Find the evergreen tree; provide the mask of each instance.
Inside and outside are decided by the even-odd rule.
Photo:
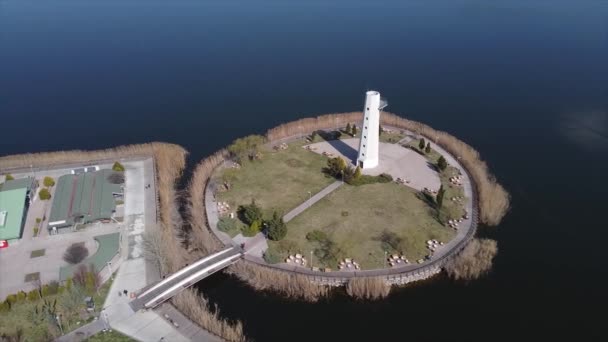
[[[276,241],[282,240],[286,236],[287,232],[287,227],[281,216],[275,211],[271,220],[266,223],[268,230],[268,236],[271,240]]]
[[[347,134],[351,134],[351,127],[350,123],[347,123],[347,125],[345,129],[345,131]]]
[[[252,198],[251,204],[247,205],[242,205],[238,207],[237,213],[239,217],[245,224],[250,225],[257,221],[262,221],[262,211],[260,207],[259,208]]]
[[[353,137],[357,135],[357,126],[353,124],[352,129],[352,135]]]
[[[426,143],[424,138],[421,138],[419,142],[419,145],[418,146],[421,151],[425,148]]]
[[[445,191],[443,187],[443,185],[441,185],[440,189],[439,189],[437,194],[436,199],[437,208],[440,209],[442,208]]]
[[[438,159],[437,166],[440,171],[444,171],[447,167],[448,165],[446,159],[442,156]]]
[[[431,149],[430,142],[427,142],[425,150],[425,154],[426,152],[427,154],[431,152]]]

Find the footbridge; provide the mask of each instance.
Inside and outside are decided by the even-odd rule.
[[[231,247],[205,257],[197,261],[191,265],[185,267],[149,287],[142,290],[130,304],[131,308],[135,311],[142,309],[152,309],[170,299],[183,290],[195,284],[199,281],[220,270],[236,262],[243,256],[244,252],[240,247]]]

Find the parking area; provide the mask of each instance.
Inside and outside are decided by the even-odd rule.
[[[115,215],[120,220],[109,223],[95,222],[79,226],[77,231],[53,235],[49,234],[47,227],[54,196],[56,186],[49,188],[51,195],[51,200],[41,200],[38,195],[34,196],[26,216],[23,234],[21,239],[10,242],[9,247],[0,250],[0,300],[11,294],[16,293],[21,290],[29,291],[36,287],[39,283],[43,284],[59,280],[59,271],[62,266],[69,265],[62,259],[66,250],[72,243],[83,243],[88,250],[89,256],[94,255],[98,248],[97,243],[94,238],[101,235],[122,232],[124,225],[120,218],[125,217],[125,208],[121,203],[117,206]],[[42,170],[26,170],[20,173],[10,173],[16,179],[34,176],[38,180],[41,190],[44,177],[49,175],[56,181],[60,176],[71,173],[72,167]],[[144,185],[140,187],[125,187],[125,201],[129,200],[130,207],[143,214],[144,210],[142,196]],[[123,163],[128,172],[136,182],[144,182],[137,173],[142,171],[145,161],[128,161]],[[108,169],[112,168],[112,162],[108,164],[98,164],[101,169]]]

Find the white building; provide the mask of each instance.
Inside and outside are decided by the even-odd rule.
[[[379,164],[379,145],[380,111],[386,106],[386,102],[381,99],[379,91],[367,91],[364,110],[364,118],[361,127],[361,137],[358,156],[357,159],[357,165],[363,169],[375,168]]]

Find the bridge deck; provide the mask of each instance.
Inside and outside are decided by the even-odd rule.
[[[210,256],[208,260],[191,265],[187,271],[179,271],[168,277],[148,287],[129,304],[135,312],[145,307],[146,303],[162,295],[167,296],[154,305],[162,304],[162,301],[169,299],[178,292],[190,286],[212,274],[224,268],[234,262],[220,263],[224,261],[228,261],[233,257],[242,255],[242,251],[238,248],[232,248],[227,251],[225,250],[214,255]],[[203,271],[207,268],[219,263],[219,265],[208,270],[193,279],[189,279],[197,273]],[[176,285],[179,285],[179,291],[170,291]]]

